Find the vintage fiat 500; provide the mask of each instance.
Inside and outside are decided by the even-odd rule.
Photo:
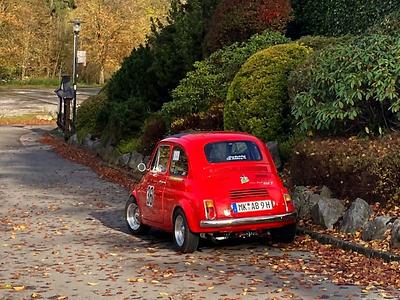
[[[154,150],[146,167],[143,163],[137,167],[146,173],[133,190],[125,208],[126,221],[131,232],[135,234],[146,234],[151,227],[174,233],[173,238],[178,251],[185,253],[196,251],[200,237],[224,238],[233,234],[241,235],[268,232],[279,242],[290,242],[294,239],[296,223],[296,212],[289,193],[283,186],[266,145],[254,136],[243,133],[221,132],[207,133],[195,133],[175,135],[160,141]]]

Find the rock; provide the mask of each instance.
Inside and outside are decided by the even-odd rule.
[[[382,240],[386,237],[384,235],[387,229],[388,230],[392,226],[391,222],[392,218],[387,216],[380,216],[373,220],[368,222],[365,227],[363,231],[361,236],[364,241],[378,240]]]
[[[391,236],[391,247],[394,248],[400,248],[400,219],[397,219],[393,224],[393,226]]]
[[[281,168],[282,165],[279,152],[278,143],[277,141],[269,141],[271,142],[267,142],[266,144],[272,157],[274,162],[277,169]]]
[[[317,201],[316,202],[315,197],[312,197],[313,193],[313,192],[303,186],[296,186],[291,196],[292,198],[298,214],[299,219],[309,219],[311,216],[311,207],[315,205]]]
[[[332,192],[328,187],[324,185],[321,189],[320,194],[320,196],[327,198],[332,198]]]
[[[90,149],[89,148],[89,147],[92,142],[92,136],[93,135],[89,134],[84,138],[83,143],[83,147]]]
[[[368,203],[362,199],[358,198],[354,201],[353,201],[349,209],[345,213],[341,224],[340,231],[348,233],[354,233],[358,230],[363,229],[368,222],[369,217],[373,213]]]
[[[131,154],[125,154],[121,156],[118,159],[118,165],[121,166],[127,166],[130,160],[131,156]]]
[[[128,164],[131,169],[136,170],[138,165],[143,162],[143,155],[135,151],[134,150],[131,154],[131,156],[130,160]]]
[[[103,151],[103,147],[100,139],[96,139],[98,140],[93,141],[92,150],[90,150],[96,154],[96,155],[100,155],[101,151]]]
[[[114,147],[109,144],[105,147],[105,148],[101,150],[99,154],[100,156],[103,160],[104,161],[114,165],[118,164],[119,156],[118,152],[114,149]]]
[[[78,145],[79,143],[77,134],[73,134],[75,135],[72,135],[68,141],[69,144],[72,145]]]
[[[322,226],[328,229],[332,229],[334,224],[336,223],[343,214],[345,210],[344,206],[340,200],[332,198],[326,198],[319,196],[321,195],[317,195],[313,197],[318,200],[316,204],[312,207],[311,212],[311,216],[314,223]]]

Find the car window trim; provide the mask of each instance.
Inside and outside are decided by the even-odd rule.
[[[154,173],[155,174],[161,174],[166,175],[164,174],[169,174],[169,170],[171,157],[171,145],[166,143],[162,143],[157,146],[157,149],[155,153],[155,157],[154,157],[152,162],[150,166],[150,172]],[[156,170],[153,169],[153,163],[158,159],[157,165],[158,165],[160,157],[158,154],[161,147],[168,147],[169,149],[169,154],[165,172],[160,172]]]
[[[190,166],[188,157],[184,148],[180,145],[173,145],[172,150],[170,154],[170,162],[169,166],[168,171],[171,177],[183,178],[187,178],[189,174]],[[181,150],[182,150],[186,157],[187,161],[187,174],[185,175],[175,175],[171,173],[171,169],[172,163],[173,153],[176,148],[178,148]]]

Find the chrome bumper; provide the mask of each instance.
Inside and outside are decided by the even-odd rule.
[[[283,214],[279,215],[267,216],[255,217],[241,218],[237,218],[218,220],[206,220],[200,221],[200,227],[204,228],[217,227],[223,227],[236,226],[254,224],[272,223],[276,222],[291,221],[295,222],[297,217],[296,211],[291,213]]]

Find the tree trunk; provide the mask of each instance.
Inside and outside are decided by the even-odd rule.
[[[104,72],[105,72],[104,67],[104,65],[101,65],[100,72],[99,80],[99,84],[103,85],[105,81],[105,77]]]

